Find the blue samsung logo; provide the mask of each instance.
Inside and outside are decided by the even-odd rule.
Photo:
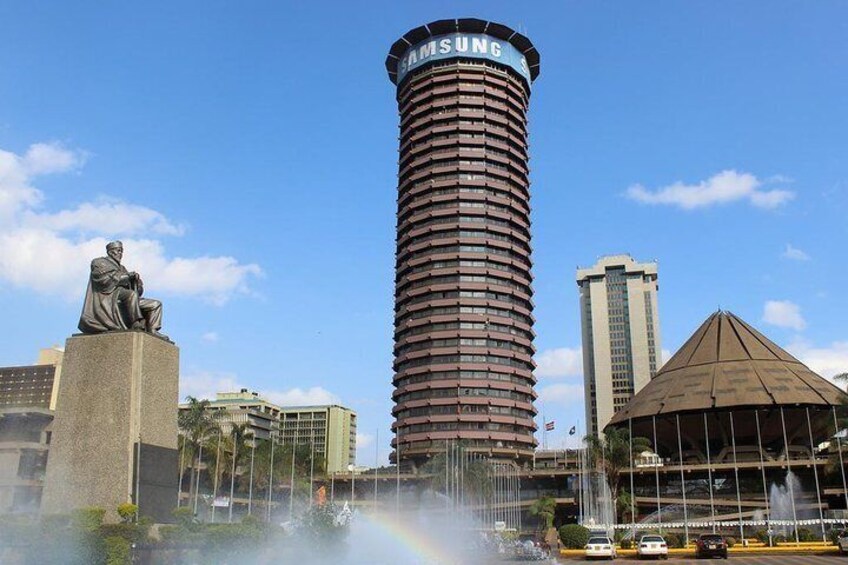
[[[456,34],[436,36],[409,48],[399,60],[397,81],[401,82],[407,73],[421,66],[434,61],[459,57],[486,59],[509,66],[526,78],[529,84],[531,80],[526,58],[510,43],[496,39],[484,34]]]

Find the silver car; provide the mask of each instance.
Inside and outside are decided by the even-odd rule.
[[[836,544],[839,548],[841,555],[848,555],[848,530],[842,530],[838,535]]]

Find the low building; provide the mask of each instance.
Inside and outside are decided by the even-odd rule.
[[[283,444],[313,444],[316,453],[326,460],[326,473],[347,472],[349,465],[355,465],[356,445],[356,414],[350,409],[336,405],[318,405],[320,406],[283,407],[280,422],[280,439]]]
[[[256,439],[261,440],[269,440],[273,433],[277,437],[277,429],[275,425],[279,420],[282,409],[278,406],[260,397],[257,392],[249,392],[247,388],[236,392],[221,392],[216,394],[216,400],[210,400],[210,408],[223,432],[228,434],[233,424],[240,425],[245,424]],[[179,404],[179,410],[188,410],[188,403]]]
[[[58,348],[42,349],[35,365],[0,368],[0,513],[35,513],[39,511],[57,392],[60,377],[63,351]]]
[[[216,399],[210,401],[210,409],[224,432],[228,432],[234,424],[246,424],[257,440],[269,440],[272,436],[280,445],[312,445],[316,456],[326,460],[326,473],[346,472],[350,464],[355,464],[356,440],[356,413],[349,409],[338,405],[328,405],[281,407],[261,397],[258,393],[242,389],[237,392],[216,393]],[[188,403],[179,404],[179,410],[188,410]]]

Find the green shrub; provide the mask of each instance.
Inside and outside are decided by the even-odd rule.
[[[797,532],[798,536],[798,541],[803,542],[807,542],[816,541],[818,538],[810,529],[806,528],[798,528]]]
[[[149,525],[140,525],[124,523],[118,524],[106,524],[100,527],[99,532],[103,538],[115,537],[119,537],[128,541],[137,543],[145,541],[148,537]]]
[[[131,562],[131,542],[122,537],[111,536],[104,539],[106,559],[106,565],[129,565]]]
[[[725,537],[725,539],[728,548],[730,548],[734,547],[737,543],[737,542],[736,538],[729,536]]]
[[[139,509],[137,505],[130,503],[125,503],[118,505],[117,510],[118,515],[119,515],[124,523],[129,523],[135,521],[137,514]]]
[[[257,527],[261,527],[265,525],[264,521],[255,515],[248,514],[242,518],[241,523],[246,526]]]
[[[631,549],[632,545],[632,541],[629,539],[622,539],[620,542],[620,548],[626,550],[627,550]]]
[[[836,529],[832,529],[827,532],[827,537],[831,544],[836,545],[840,536],[844,530]]]
[[[105,514],[105,509],[94,507],[89,507],[72,511],[72,521],[74,526],[86,531],[95,531],[102,525]]]
[[[192,509],[188,507],[180,507],[172,510],[172,515],[178,525],[188,525],[194,523],[194,515]]]
[[[581,525],[575,524],[568,524],[561,527],[559,531],[560,540],[567,549],[580,549],[584,548],[588,541],[589,537],[589,530]]]
[[[665,537],[668,548],[683,548],[685,544],[685,540],[684,536],[674,533],[668,533],[663,537]]]

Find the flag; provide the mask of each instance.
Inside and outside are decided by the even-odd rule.
[[[553,431],[555,428],[555,421],[551,421],[546,423],[545,424],[545,430],[548,431]]]
[[[572,426],[569,431],[569,435],[574,435],[576,432],[576,426]]]

